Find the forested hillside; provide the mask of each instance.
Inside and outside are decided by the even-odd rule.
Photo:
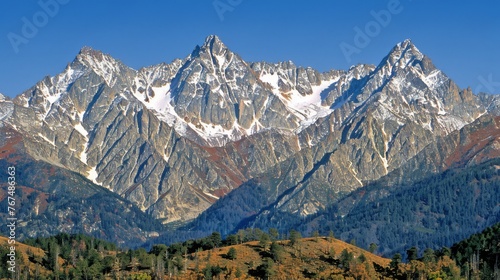
[[[349,244],[335,238],[333,232],[329,232],[327,236],[320,236],[316,230],[309,238],[303,238],[300,232],[293,230],[283,235],[273,228],[266,232],[259,229],[249,229],[241,230],[223,239],[217,231],[206,237],[168,245],[156,244],[147,249],[143,248],[132,250],[117,247],[115,244],[88,236],[62,234],[45,238],[28,239],[16,244],[17,268],[15,273],[10,273],[4,265],[0,269],[0,275],[2,279],[18,275],[24,279],[31,277],[37,279],[250,279],[496,279],[500,276],[498,260],[500,252],[500,223],[480,233],[474,235],[450,247],[443,247],[438,250],[427,248],[420,250],[416,246],[406,247],[404,254],[396,253],[389,259],[377,256],[378,246],[372,242],[367,251],[355,246],[353,241]],[[7,238],[0,237],[0,249],[3,263],[7,261]]]
[[[479,231],[500,221],[500,160],[496,159],[476,166],[448,171],[438,175],[431,176],[414,184],[399,186],[399,190],[387,196],[384,185],[375,183],[367,188],[356,192],[317,216],[296,225],[302,232],[306,233],[312,230],[318,230],[323,233],[331,229],[343,240],[356,240],[357,244],[364,248],[368,247],[370,243],[378,244],[380,253],[389,256],[396,252],[403,253],[406,248],[416,246],[421,250],[425,248],[437,249],[443,246],[450,246],[474,233]]]

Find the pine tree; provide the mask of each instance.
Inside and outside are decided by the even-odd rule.
[[[312,232],[312,236],[316,242],[318,242],[319,236],[319,232],[320,231],[316,230]]]
[[[271,241],[274,241],[278,240],[279,236],[279,233],[277,229],[275,228],[270,228],[269,230],[269,234],[271,238]]]
[[[231,260],[235,260],[237,257],[237,252],[235,248],[233,247],[231,247],[228,252],[227,254],[227,258]]]
[[[415,246],[411,247],[411,248],[407,250],[407,257],[408,261],[417,260],[418,258],[418,249]]]
[[[330,229],[328,237],[329,241],[329,242],[333,242],[334,238],[334,232],[331,230]]]
[[[390,268],[394,271],[396,275],[399,273],[399,265],[400,265],[402,261],[402,257],[401,254],[397,253],[392,257],[392,259],[390,263]]]
[[[423,260],[424,263],[430,263],[435,262],[435,258],[436,258],[434,250],[430,249],[432,248],[429,248],[425,249],[422,260]]]
[[[239,278],[243,275],[240,268],[238,266],[235,272],[235,276],[238,278]]]
[[[271,244],[270,249],[270,253],[272,257],[272,258],[275,262],[279,263],[282,261],[283,257],[284,250],[282,246],[277,243],[278,242],[273,241]]]
[[[290,240],[290,244],[292,247],[298,244],[299,240],[301,237],[301,233],[295,230],[291,230],[289,240]]]
[[[340,258],[340,263],[344,269],[349,269],[351,261],[354,259],[354,255],[351,253],[346,250],[348,249],[344,249],[341,253]]]
[[[269,244],[270,239],[268,234],[264,233],[262,233],[259,238],[259,245],[262,247],[265,252],[267,248],[267,246],[268,242]]]
[[[274,269],[274,263],[272,259],[268,258],[264,258],[263,263],[257,267],[257,272],[258,270],[259,274],[263,276],[263,279],[272,279],[272,278],[276,273]]]

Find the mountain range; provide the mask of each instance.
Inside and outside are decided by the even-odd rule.
[[[467,172],[500,156],[499,127],[500,102],[498,96],[472,92],[470,88],[461,89],[409,40],[398,43],[378,65],[358,64],[349,69],[323,72],[295,65],[292,61],[278,63],[248,62],[232,51],[216,36],[211,35],[185,58],[134,70],[109,55],[85,46],[60,74],[45,78],[13,99],[2,97],[0,103],[2,130],[2,165],[23,163],[49,182],[43,185],[38,177],[20,182],[43,197],[63,198],[80,202],[85,207],[120,209],[114,217],[94,216],[69,222],[62,217],[75,208],[46,198],[46,203],[65,214],[53,219],[55,225],[39,231],[40,221],[50,216],[31,209],[36,200],[23,197],[27,211],[21,216],[25,237],[64,231],[79,231],[116,241],[119,235],[102,226],[115,219],[142,219],[123,226],[126,238],[118,241],[136,244],[147,236],[163,233],[172,237],[172,229],[165,230],[156,220],[185,232],[220,232],[226,235],[246,226],[275,227],[287,232],[290,225],[304,225],[327,212],[326,220],[347,217],[357,207],[393,198],[403,190],[413,189],[431,176],[440,176],[452,170]],[[82,192],[79,188],[105,194],[106,202],[81,200]],[[485,222],[463,232],[478,231],[500,220],[483,216]],[[488,204],[490,213],[498,213],[500,199]],[[496,190],[496,180],[484,188]],[[489,177],[498,175],[493,163]],[[457,232],[465,228],[454,227]],[[458,236],[449,242],[459,241]]]

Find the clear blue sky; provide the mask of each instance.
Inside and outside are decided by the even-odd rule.
[[[139,1],[117,0],[102,1],[92,0],[34,0],[30,1],[3,1],[0,5],[0,92],[10,96],[15,96],[33,85],[47,75],[54,75],[62,71],[68,62],[72,61],[82,46],[89,46],[110,54],[134,69],[187,56],[197,44],[201,45],[207,35],[216,34],[234,51],[248,61],[265,61],[274,62],[290,60],[301,66],[310,66],[321,71],[332,69],[348,69],[350,65],[360,63],[378,64],[396,43],[408,38],[442,70],[462,87],[470,86],[474,90],[500,92],[500,5],[498,1],[436,1],[426,0],[340,1],[203,0]],[[371,30],[370,41],[366,44],[355,44],[356,27],[366,31],[367,25]],[[386,11],[392,16],[387,22],[377,23],[372,12]],[[346,58],[340,46],[343,42],[357,48],[357,52]],[[50,3],[61,3],[53,14],[54,6],[47,13],[39,2]],[[27,23],[36,25],[36,32],[24,27]],[[389,9],[388,5],[398,3],[397,8]]]

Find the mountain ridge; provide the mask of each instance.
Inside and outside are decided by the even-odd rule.
[[[73,61],[59,75],[45,78],[11,101],[1,101],[0,108],[7,113],[1,120],[24,136],[27,152],[34,158],[77,173],[132,202],[144,212],[165,222],[185,222],[196,218],[223,196],[240,187],[253,188],[255,182],[261,188],[264,199],[258,209],[241,205],[250,209],[276,211],[307,216],[323,210],[350,193],[401,168],[432,143],[472,123],[483,115],[497,114],[496,96],[477,96],[469,89],[461,89],[441,71],[409,39],[397,44],[378,65],[359,64],[347,70],[332,70],[320,73],[312,68],[299,67],[291,62],[247,62],[231,50],[216,36],[210,36],[184,58],[135,70],[106,54],[84,46]]]

